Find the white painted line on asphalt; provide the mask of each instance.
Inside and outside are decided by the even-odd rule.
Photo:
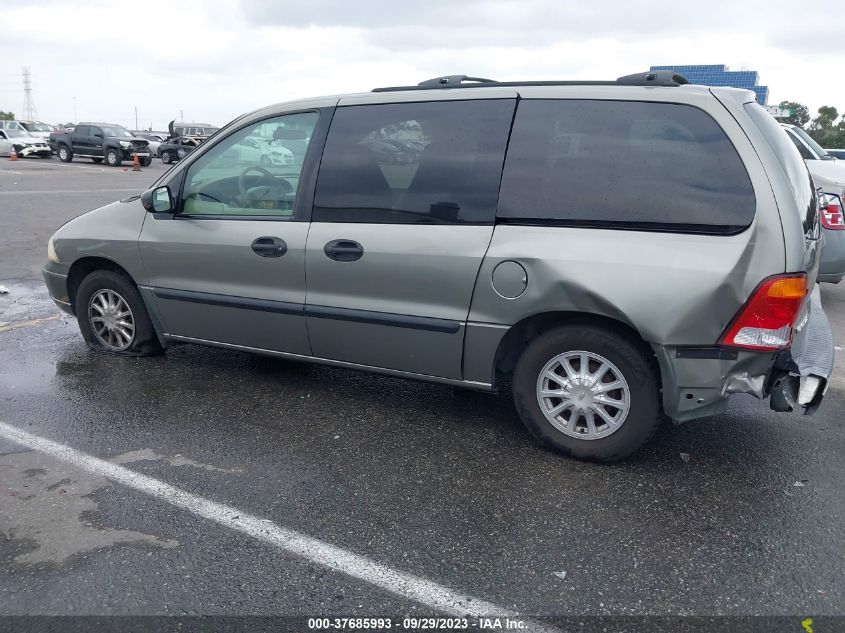
[[[133,192],[137,193],[140,191],[138,187],[132,188],[122,188],[86,190],[6,190],[0,189],[0,195],[5,194],[15,194],[20,195],[25,194],[29,195],[36,194],[59,194],[63,195],[70,194],[85,194],[87,195],[99,193],[116,192]]]
[[[488,602],[458,592],[429,580],[391,568],[375,561],[244,512],[234,507],[206,499],[156,479],[84,453],[68,446],[28,432],[0,421],[0,436],[146,494],[186,511],[263,542],[277,549],[363,581],[391,593],[414,601],[437,611],[456,616],[495,616],[521,619],[518,614]],[[554,631],[542,624],[523,620],[530,631]]]
[[[44,323],[60,319],[61,315],[52,316],[24,321],[20,321],[8,323],[0,323],[0,333],[28,327],[32,327],[44,324]]]

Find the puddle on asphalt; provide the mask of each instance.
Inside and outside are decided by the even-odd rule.
[[[92,494],[114,486],[109,480],[37,452],[27,451],[0,455],[0,535],[17,542],[26,551],[14,557],[13,562],[19,565],[45,564],[60,565],[77,555],[111,548],[118,545],[133,545],[170,549],[180,545],[176,540],[136,531],[94,526],[100,504],[92,498]],[[150,449],[140,449],[113,457],[109,461],[120,465],[148,461],[163,462],[175,467],[186,466],[208,471],[231,474],[243,473],[243,468],[223,468],[193,460],[182,455],[168,456],[157,453]]]
[[[15,564],[26,565],[49,563],[59,565],[76,555],[113,547],[120,544],[144,545],[162,548],[172,548],[178,546],[178,541],[130,530],[95,527],[90,520],[100,505],[89,496],[112,485],[106,478],[80,470],[68,464],[36,452],[0,455],[0,532],[8,539],[35,545],[33,549],[17,555],[13,560]]]
[[[0,295],[0,327],[16,322],[56,315],[61,313],[51,299],[43,283],[31,282],[3,281],[0,285],[7,289],[6,293]]]

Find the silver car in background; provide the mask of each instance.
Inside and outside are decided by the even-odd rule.
[[[571,457],[608,461],[628,456],[654,435],[664,414],[678,423],[722,412],[731,394],[752,394],[778,411],[815,411],[825,395],[833,364],[833,341],[817,285],[820,232],[819,200],[806,166],[785,132],[748,91],[690,85],[680,76],[664,70],[597,82],[499,82],[452,76],[367,93],[305,99],[271,106],[236,119],[169,170],[148,191],[87,213],[63,225],[49,241],[44,280],[56,304],[77,317],[83,338],[96,351],[126,356],[157,355],[173,344],[201,344],[488,391],[510,384],[517,412],[531,435],[545,445]],[[260,153],[230,160],[244,140],[296,138],[308,145],[288,163],[262,164]],[[402,161],[373,149],[381,142],[415,149]],[[170,381],[166,365],[157,365],[157,380]],[[426,415],[408,402],[409,416]]]
[[[789,124],[781,124],[805,161],[816,186],[825,193],[821,210],[821,219],[823,242],[818,281],[822,282],[839,283],[845,275],[845,209],[842,205],[845,201],[845,161],[841,161],[832,156],[825,150],[801,127]]]

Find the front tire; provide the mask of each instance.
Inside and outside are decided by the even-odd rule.
[[[73,153],[68,146],[64,145],[60,145],[58,148],[58,156],[61,161],[68,163],[72,161],[73,157]]]
[[[80,330],[87,344],[92,350],[127,356],[145,356],[158,354],[163,351],[138,289],[129,277],[122,273],[110,270],[97,270],[88,274],[82,281],[76,294],[75,309]]]
[[[513,396],[518,413],[532,436],[546,446],[571,457],[607,462],[621,459],[634,453],[653,436],[660,424],[660,397],[658,376],[654,360],[632,340],[608,328],[580,325],[559,327],[544,333],[529,343],[517,362],[513,377]]]
[[[121,157],[117,149],[113,148],[110,148],[106,150],[105,160],[108,165],[113,167],[117,167],[121,165],[122,161]]]

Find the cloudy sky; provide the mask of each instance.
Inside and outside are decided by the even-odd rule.
[[[611,79],[659,64],[727,64],[732,70],[757,69],[762,84],[770,86],[770,105],[786,99],[807,103],[813,113],[820,105],[834,105],[845,111],[845,38],[841,0],[739,0],[702,2],[646,0],[231,0],[2,0],[3,27],[0,47],[0,109],[21,113],[24,97],[19,69],[27,65],[31,70],[38,116],[45,121],[102,120],[134,127],[136,106],[139,125],[160,128],[183,111],[186,120],[223,124],[243,112],[272,103],[305,96],[367,90],[380,85],[409,84],[443,74],[467,74],[503,79]]]

